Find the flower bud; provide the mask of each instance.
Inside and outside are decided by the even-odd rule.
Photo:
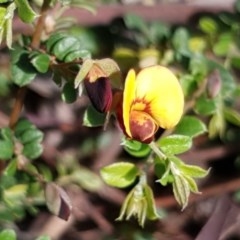
[[[96,80],[97,81],[92,82],[87,79],[84,80],[84,83],[86,91],[92,104],[96,110],[102,113],[108,112],[110,109],[112,101],[112,93],[111,84],[109,79],[105,77],[101,77]]]
[[[221,77],[219,71],[219,70],[215,69],[217,70],[215,70],[208,76],[207,80],[207,84],[206,89],[208,97],[211,98],[211,99],[216,97],[217,96],[221,89]]]
[[[120,216],[116,219],[119,220],[123,220],[124,216],[125,216],[126,220],[128,220],[133,216],[138,219],[139,224],[143,227],[146,220],[147,219],[153,220],[159,218],[158,214],[157,214],[154,202],[152,191],[150,187],[146,184],[138,183],[132,190],[128,195],[125,200],[121,209]]]

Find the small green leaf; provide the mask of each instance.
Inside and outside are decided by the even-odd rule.
[[[11,51],[12,61],[11,69],[12,73],[12,78],[14,83],[21,87],[27,85],[35,78],[36,74],[36,72],[29,60],[27,51],[22,49],[17,48]]]
[[[91,192],[95,192],[102,188],[103,183],[100,177],[96,174],[90,170],[82,166],[81,167],[77,169],[69,176],[72,180],[72,182],[74,182],[78,184],[84,189]]]
[[[0,45],[4,38],[6,39],[6,43],[9,49],[10,47],[11,49],[12,41],[12,22],[14,15],[14,11],[16,8],[16,6],[14,2],[13,2],[8,5],[4,5],[0,7]]]
[[[144,144],[138,141],[125,139],[123,143],[124,147],[124,150],[130,154],[131,155],[135,157],[141,157],[139,158],[146,157],[151,151],[151,149],[148,144]]]
[[[56,34],[52,34],[49,38],[46,43],[46,46],[47,52],[52,52],[52,50],[56,43],[66,37],[66,34],[60,33],[54,33]]]
[[[43,133],[39,130],[36,128],[30,128],[25,131],[24,132],[19,138],[23,145],[24,144],[30,143],[33,142],[41,142],[43,139]]]
[[[12,155],[13,157],[14,147],[13,142],[8,140],[0,140],[0,160],[6,160],[11,159]]]
[[[17,168],[17,161],[16,159],[12,159],[8,164],[4,171],[4,175],[9,176],[14,176],[16,172]]]
[[[209,172],[209,170],[202,169],[201,167],[193,165],[182,164],[178,166],[180,171],[181,171],[184,176],[186,175],[191,177],[194,178],[203,178],[207,176]]]
[[[196,117],[192,116],[184,116],[181,120],[179,124],[177,125],[175,130],[175,134],[185,135],[190,137],[192,138],[200,135],[206,132],[207,130],[206,126],[201,120]]]
[[[155,164],[154,169],[156,175],[159,179],[157,180],[161,185],[166,186],[168,183],[173,181],[173,177],[170,171],[170,167],[167,166],[163,163],[158,162],[158,163]]]
[[[62,61],[67,55],[68,54],[73,51],[76,51],[80,49],[80,40],[75,37],[71,36],[67,36],[63,38],[62,38],[55,43],[52,49],[52,53],[60,60]]]
[[[237,111],[233,109],[228,107],[224,107],[224,116],[227,121],[235,125],[240,127],[240,115],[238,111],[237,113]]]
[[[197,99],[196,104],[194,108],[195,111],[199,114],[204,116],[208,116],[214,114],[216,112],[217,108],[216,100],[214,99],[210,99],[205,96],[201,96],[201,97]]]
[[[0,239],[3,240],[16,240],[17,238],[15,231],[11,229],[4,229],[6,230],[2,230],[0,233]]]
[[[174,196],[177,202],[182,206],[182,211],[186,207],[188,203],[188,199],[190,194],[190,188],[187,180],[181,175],[174,175],[173,188],[173,190]]]
[[[190,69],[192,75],[197,76],[201,76],[201,79],[206,76],[208,69],[208,62],[206,58],[202,55],[200,54],[198,54],[191,57],[189,65],[189,69]]]
[[[29,23],[33,22],[33,21],[37,16],[37,15],[33,10],[29,4],[29,1],[25,0],[14,0],[17,6],[18,12],[19,17],[20,17],[23,22]]]
[[[21,134],[23,134],[26,130],[30,129],[34,129],[35,127],[31,122],[26,119],[23,118],[19,120],[16,125],[15,129],[15,133],[18,138]]]
[[[207,34],[212,35],[216,34],[218,30],[218,25],[216,21],[212,18],[208,17],[202,17],[199,22],[199,26],[201,30]]]
[[[138,169],[137,168],[134,164],[125,162],[119,162],[107,166],[103,168],[102,168],[100,172],[103,179],[108,185],[120,188],[122,188],[126,187],[130,185],[134,182],[136,178],[138,173]]]
[[[233,38],[232,33],[222,33],[219,37],[218,41],[214,44],[213,51],[216,55],[221,57],[222,56],[226,56],[228,53],[232,44],[233,44]]]
[[[175,49],[182,55],[186,56],[190,56],[191,54],[189,50],[188,42],[189,40],[189,34],[186,28],[181,27],[177,29],[176,30],[173,35],[172,40],[172,41],[174,48]]]
[[[71,52],[68,53],[64,59],[64,62],[71,62],[77,59],[82,59],[84,60],[89,59],[91,58],[91,54],[88,50],[82,49],[78,49],[80,50],[75,50]]]
[[[133,14],[128,14],[124,16],[124,21],[127,27],[127,28],[137,30],[143,33],[148,33],[148,29],[149,29],[147,24],[143,19],[143,18],[137,15]]]
[[[174,134],[176,135],[171,135],[160,139],[160,140],[158,143],[161,149],[164,153],[168,155],[172,155],[179,154],[185,152],[190,149],[192,145],[192,141],[190,137],[188,136],[180,135]]]
[[[184,74],[186,75],[181,76],[180,81],[184,94],[184,96],[188,97],[191,96],[198,87],[196,80],[196,78],[192,75],[188,74]]]
[[[21,201],[26,197],[28,185],[26,184],[17,184],[12,186],[7,189],[5,189],[3,194],[5,202],[6,201],[13,201],[13,202],[17,201]]]
[[[83,118],[83,125],[89,127],[94,127],[103,126],[105,122],[106,116],[106,114],[101,113],[97,111],[96,111],[94,107],[90,105],[91,106],[88,106],[84,113]]]
[[[39,157],[42,153],[43,152],[43,148],[41,144],[38,142],[31,142],[26,144],[25,143],[22,154],[24,155],[28,158],[31,159],[35,159]]]
[[[62,100],[67,103],[74,103],[72,102],[76,101],[77,97],[78,97],[78,93],[76,89],[75,89],[73,84],[68,82],[64,85],[61,95],[62,99]]]
[[[32,65],[35,67],[38,72],[42,73],[46,73],[48,70],[50,62],[50,56],[47,54],[39,54],[35,56],[34,56],[31,60]]]
[[[7,8],[7,15],[5,15],[6,22],[5,27],[6,41],[8,48],[11,48],[12,44],[12,23],[14,15],[14,11],[16,8],[16,7],[15,3],[11,3]],[[1,40],[0,42],[1,44]]]
[[[169,37],[170,33],[170,28],[166,25],[161,22],[155,22],[155,21],[151,23],[149,27],[149,33],[148,37],[149,37],[152,43],[157,44],[162,40]]]

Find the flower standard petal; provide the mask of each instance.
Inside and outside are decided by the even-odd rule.
[[[181,117],[183,112],[184,102],[184,98],[182,89],[177,79],[173,73],[168,69],[164,67],[160,66],[153,66],[141,70],[137,76],[136,81],[136,98],[143,99],[147,102],[149,107],[148,111],[149,113],[157,123],[160,127],[166,129],[174,127],[179,121]]]
[[[136,76],[135,72],[132,68],[128,73],[126,78],[124,91],[123,96],[123,122],[125,129],[126,132],[129,137],[133,137],[132,136],[130,129],[130,113],[133,101],[134,101],[135,95],[135,90],[136,84],[135,86]]]

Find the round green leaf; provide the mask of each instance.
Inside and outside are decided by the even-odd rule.
[[[191,148],[192,144],[192,139],[188,136],[180,135],[174,134],[176,135],[171,135],[160,139],[160,140],[158,143],[161,149],[164,153],[168,155],[172,155],[179,154],[185,152]]]
[[[214,44],[213,51],[217,56],[226,56],[228,53],[232,43],[233,43],[233,37],[231,33],[224,33],[220,35],[218,41]]]
[[[189,34],[186,28],[181,27],[177,29],[176,30],[173,35],[172,40],[172,41],[174,48],[175,49],[181,54],[185,56],[189,56],[190,54],[188,43],[189,39]]]
[[[75,60],[76,59],[87,59],[91,58],[91,54],[88,50],[82,49],[78,49],[80,50],[75,50],[71,52],[68,53],[64,59],[65,62],[71,62]]]
[[[126,187],[130,185],[134,182],[136,178],[138,173],[138,169],[137,168],[134,164],[125,162],[118,162],[105,167],[101,169],[100,173],[103,179],[108,185],[120,188],[122,188]]]
[[[35,77],[36,76],[36,72],[29,60],[28,53],[24,50],[20,49],[16,49],[11,51],[12,61],[11,69],[12,73],[12,78],[14,83],[21,87],[26,85],[30,83]]]
[[[32,142],[30,143],[29,143],[25,145],[24,144],[23,153],[22,151],[23,155],[24,155],[29,159],[35,159],[39,157],[42,153],[43,149],[42,145],[38,142]]]
[[[74,87],[74,85],[68,82],[67,82],[64,86],[61,94],[62,100],[67,103],[72,103],[77,100],[78,95],[77,91]]]
[[[213,19],[209,17],[202,17],[199,22],[199,26],[202,31],[210,35],[216,34],[217,30],[218,32],[218,27],[217,22]]]
[[[215,113],[217,109],[217,105],[215,99],[210,99],[205,96],[201,96],[201,97],[197,99],[196,104],[194,108],[195,111],[199,114],[204,116],[208,116],[213,114]]]
[[[36,128],[29,128],[31,129],[27,129],[19,138],[23,144],[26,144],[32,142],[41,142],[43,138],[43,133],[39,130]]]
[[[56,42],[54,46],[53,47],[52,51],[55,56],[60,60],[63,60],[69,52],[76,51],[80,49],[80,41],[76,37],[70,36],[66,36],[68,37],[65,37]]]
[[[200,135],[206,132],[207,130],[206,125],[200,120],[196,117],[192,116],[184,116],[181,120],[179,124],[177,125],[175,130],[175,134],[185,135],[190,137],[192,138]]]
[[[52,34],[48,40],[47,40],[46,44],[46,48],[49,53],[50,51],[51,53],[52,49],[56,43],[66,37],[66,34],[60,33],[55,33],[57,34]]]
[[[38,54],[38,55],[32,58],[31,61],[32,65],[35,67],[38,72],[42,73],[46,73],[48,70],[50,62],[50,56],[47,54]]]
[[[17,123],[16,127],[15,128],[15,133],[18,138],[21,134],[23,134],[26,130],[30,129],[34,129],[36,127],[33,124],[26,119],[20,119]]]
[[[83,120],[83,125],[89,127],[94,127],[103,126],[105,122],[106,116],[106,114],[101,113],[97,111],[96,111],[94,107],[90,105],[91,106],[88,106],[84,113]]]
[[[147,145],[149,144],[144,144],[140,142],[132,140],[127,140],[127,138],[124,142],[124,150],[130,154],[131,155],[135,157],[139,157],[140,158],[145,157],[151,152],[151,148]]]
[[[3,240],[15,240],[17,239],[15,231],[11,229],[6,229],[0,232],[0,239]]]

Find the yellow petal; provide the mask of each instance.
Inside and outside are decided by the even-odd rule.
[[[151,115],[160,127],[166,129],[174,127],[179,121],[181,117],[183,112],[184,102],[184,98],[182,89],[178,80],[172,72],[168,69],[164,67],[158,65],[156,66],[149,67],[140,71],[136,79],[136,98],[140,99],[144,99],[145,102],[149,102],[149,110]]]
[[[124,91],[123,98],[123,121],[126,133],[130,137],[132,136],[130,130],[130,113],[132,104],[134,100],[135,94],[135,85],[136,75],[134,70],[132,68],[128,73],[126,78]]]

